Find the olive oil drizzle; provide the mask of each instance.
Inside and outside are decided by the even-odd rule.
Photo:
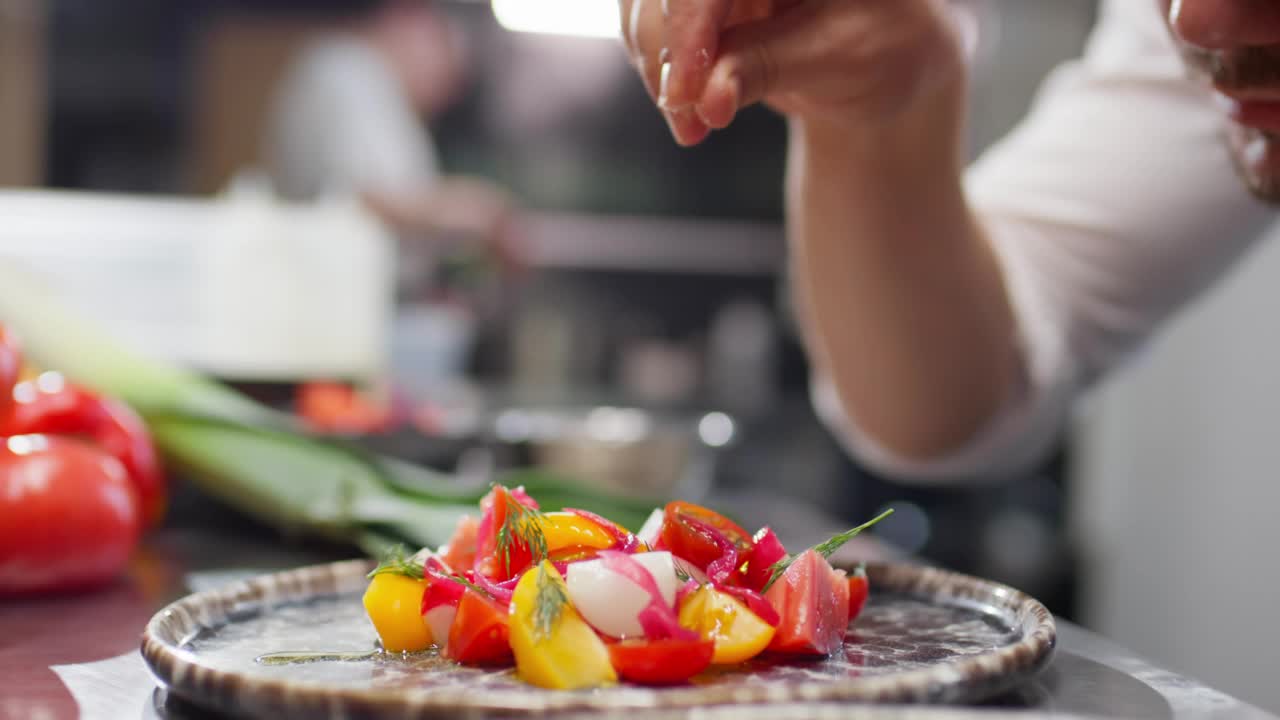
[[[273,666],[303,664],[319,662],[351,662],[367,660],[387,653],[379,648],[368,651],[358,651],[300,652],[290,651],[269,653],[261,655],[255,658],[255,662],[262,665]]]

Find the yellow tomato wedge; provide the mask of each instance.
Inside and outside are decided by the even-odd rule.
[[[612,537],[596,523],[586,518],[567,512],[547,512],[531,521],[538,524],[546,540],[548,553],[554,553],[558,550],[571,547],[601,549],[610,548],[614,543]]]
[[[421,604],[427,581],[391,572],[382,572],[373,577],[363,597],[364,607],[378,634],[384,648],[392,652],[424,650],[432,643],[431,632],[421,616]]]
[[[531,684],[550,689],[580,689],[615,683],[617,679],[606,646],[570,603],[564,581],[551,563],[546,561],[527,571],[516,585],[510,605],[509,626],[509,639],[516,662],[518,677]]]
[[[704,638],[714,640],[713,664],[736,664],[756,656],[766,648],[775,634],[775,628],[766,623],[734,597],[704,585],[685,599],[680,608],[678,618],[681,626],[697,632]]]

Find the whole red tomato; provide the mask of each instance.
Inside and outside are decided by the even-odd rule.
[[[162,518],[167,500],[167,487],[155,448],[143,422],[128,406],[119,401],[101,396],[66,380],[57,372],[45,372],[35,379],[21,382],[14,386],[11,394],[14,404],[7,420],[0,418],[0,437],[30,434],[65,435],[82,437],[91,441],[121,462],[137,490],[147,527],[153,526]]]
[[[105,452],[75,439],[37,435],[26,435],[0,439],[0,555],[0,595],[83,589],[102,584],[117,576],[125,566],[138,541],[142,522],[137,493],[120,462]]]
[[[11,389],[17,381],[22,362],[21,352],[15,337],[0,323],[0,421],[7,417],[12,403]]]

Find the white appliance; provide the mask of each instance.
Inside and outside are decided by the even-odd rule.
[[[353,199],[306,205],[282,205],[260,188],[241,185],[222,197],[211,200],[23,190],[0,191],[0,262],[20,264],[50,283],[72,306],[139,351],[233,380],[277,381],[319,377],[367,378],[383,371],[388,363],[389,331],[393,307],[393,243],[384,228]]]

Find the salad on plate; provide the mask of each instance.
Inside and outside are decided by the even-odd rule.
[[[822,657],[841,650],[849,623],[858,616],[869,594],[866,573],[833,569],[827,558],[848,540],[893,512],[889,510],[869,522],[798,553],[790,554],[768,526],[752,535],[724,515],[692,503],[676,501],[656,510],[636,534],[599,515],[572,508],[546,512],[523,489],[498,486],[480,501],[480,517],[464,516],[449,543],[435,551],[393,552],[373,571],[362,602],[385,651],[414,653],[435,646],[442,656],[464,665],[495,667],[512,666],[521,680],[548,689],[581,689],[626,682],[648,685],[682,684],[710,667],[739,665],[761,654]]]

